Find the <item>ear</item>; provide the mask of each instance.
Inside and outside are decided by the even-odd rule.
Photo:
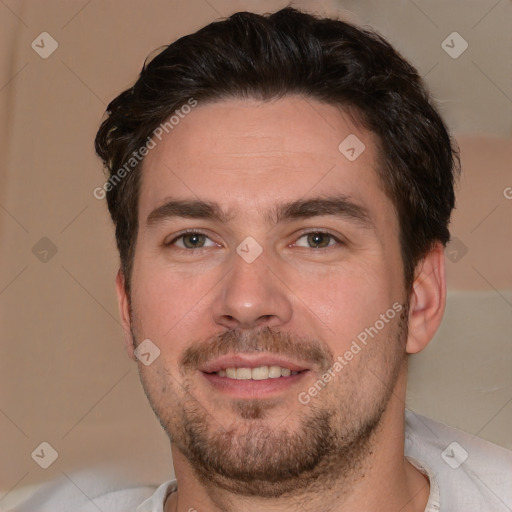
[[[134,353],[134,341],[131,332],[130,304],[128,295],[125,286],[125,276],[121,269],[119,269],[116,278],[116,288],[119,310],[121,318],[124,335],[124,342],[126,351],[131,359],[136,360]]]
[[[419,352],[426,347],[439,327],[444,313],[446,298],[445,262],[444,249],[442,243],[437,243],[418,264],[416,268],[414,281],[410,299],[408,335],[406,347],[406,352],[410,354]]]

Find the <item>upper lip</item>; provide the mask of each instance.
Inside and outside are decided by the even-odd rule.
[[[279,366],[283,368],[287,368],[293,371],[301,371],[310,369],[304,364],[276,354],[257,354],[241,353],[239,354],[230,354],[218,357],[210,361],[198,370],[207,373],[212,373],[229,368],[255,368],[263,366]]]

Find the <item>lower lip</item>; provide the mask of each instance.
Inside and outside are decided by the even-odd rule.
[[[235,398],[264,398],[281,393],[290,389],[303,381],[309,371],[305,370],[293,375],[271,379],[257,380],[250,379],[242,380],[231,379],[226,377],[221,377],[214,373],[201,373],[213,388]]]

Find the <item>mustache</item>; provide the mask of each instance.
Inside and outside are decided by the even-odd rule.
[[[192,343],[184,351],[180,362],[180,366],[184,372],[195,370],[205,365],[214,358],[228,354],[265,352],[284,356],[304,362],[312,363],[323,372],[327,371],[334,363],[334,355],[326,344],[318,340],[307,337],[303,337],[286,332],[282,332],[269,327],[265,327],[258,330],[250,331],[231,330],[211,337],[205,341]]]

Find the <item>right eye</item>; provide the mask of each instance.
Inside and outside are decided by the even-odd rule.
[[[171,246],[175,246],[181,249],[200,249],[206,247],[218,245],[208,237],[204,234],[200,232],[191,231],[189,232],[183,233],[175,238],[171,241],[165,244],[167,247]]]

